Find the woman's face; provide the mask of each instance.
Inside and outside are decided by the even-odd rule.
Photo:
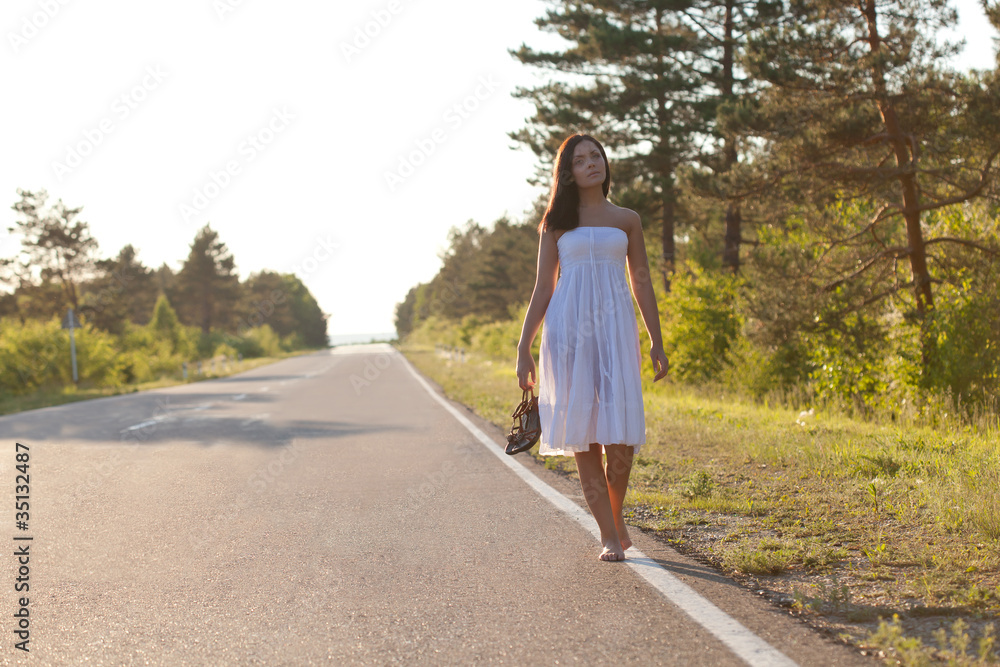
[[[572,173],[577,184],[581,188],[602,184],[606,177],[604,161],[596,144],[588,140],[583,140],[575,147],[572,162]]]

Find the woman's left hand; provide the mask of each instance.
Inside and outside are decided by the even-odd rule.
[[[653,381],[655,382],[661,379],[667,375],[669,368],[669,361],[662,347],[653,345],[650,350],[650,355],[655,373]]]

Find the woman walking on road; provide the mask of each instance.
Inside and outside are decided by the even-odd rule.
[[[522,391],[536,384],[536,367],[530,349],[544,317],[545,321],[539,355],[541,381],[538,392],[541,431],[539,455],[574,455],[586,501],[600,528],[603,549],[600,560],[622,561],[631,543],[621,512],[634,456],[646,439],[641,379],[640,341],[632,300],[633,293],[651,341],[650,354],[656,382],[668,373],[669,363],[662,344],[658,312],[638,213],[609,203],[610,170],[603,147],[591,136],[577,133],[566,139],[559,148],[548,206],[539,227],[540,238],[536,279],[518,344],[516,374]]]

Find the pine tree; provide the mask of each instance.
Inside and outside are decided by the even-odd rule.
[[[808,235],[817,240],[807,270],[812,284],[828,292],[839,290],[846,301],[840,313],[871,305],[906,288],[912,290],[914,314],[920,322],[934,306],[928,246],[950,244],[979,248],[975,240],[939,236],[925,239],[924,215],[983,195],[991,180],[1000,150],[998,89],[984,75],[955,73],[944,66],[955,46],[935,41],[940,29],[954,24],[958,17],[945,0],[860,0],[848,4],[837,0],[792,0],[786,3],[782,18],[750,40],[743,64],[750,74],[771,84],[731,117],[747,139],[763,146],[745,172],[748,190],[765,189],[773,195],[765,204],[798,203],[787,212],[804,217]],[[899,268],[900,262],[909,267],[909,281]],[[869,216],[859,224],[856,214],[867,211]],[[925,367],[929,347],[925,340]]]
[[[524,45],[510,52],[522,62],[571,75],[579,84],[552,81],[534,88],[518,87],[513,96],[533,101],[537,110],[529,126],[508,136],[530,147],[542,161],[533,183],[547,183],[556,151],[565,137],[579,130],[597,136],[617,162],[613,177],[618,183],[646,182],[656,195],[661,223],[661,256],[659,264],[666,290],[675,266],[676,170],[697,155],[699,137],[705,135],[715,104],[705,93],[703,72],[698,69],[705,43],[678,15],[698,4],[693,0],[563,2],[535,22],[541,28],[559,34],[574,44],[563,52],[538,52]]]
[[[136,249],[129,243],[122,248],[117,257],[96,261],[98,276],[84,285],[82,291],[81,310],[88,320],[100,329],[118,334],[122,333],[126,320],[141,325],[148,321],[158,295],[158,290],[153,272],[138,259]]]
[[[175,311],[172,307],[168,299],[164,294],[160,294],[153,309],[148,326],[155,336],[170,343],[171,354],[177,353],[180,349],[182,336],[182,327]]]
[[[710,128],[714,143],[709,145],[696,162],[709,169],[709,173],[694,171],[690,174],[695,193],[716,198],[725,203],[722,265],[732,273],[738,273],[740,268],[740,245],[756,242],[742,238],[743,220],[738,190],[732,184],[731,173],[737,165],[743,152],[739,134],[725,123],[726,116],[732,108],[756,92],[760,84],[739,66],[749,37],[780,16],[780,0],[706,0],[680,12],[680,19],[699,35],[705,44],[699,69],[706,86],[711,88],[716,105]]]
[[[54,293],[43,288],[47,284],[53,283],[59,286],[62,298],[53,302],[35,303],[32,308],[33,312],[54,314],[70,307],[79,310],[79,284],[91,275],[97,242],[90,234],[88,223],[76,220],[83,207],[67,208],[60,199],[54,206],[46,207],[48,194],[44,189],[36,192],[16,189],[21,200],[12,206],[21,218],[9,230],[22,236],[22,249],[17,268],[9,261],[6,268],[17,275],[18,289],[34,293],[36,298]],[[37,286],[44,289],[31,291],[30,286]]]
[[[212,327],[225,328],[235,324],[236,306],[241,295],[238,276],[235,271],[235,261],[225,244],[219,240],[219,235],[206,224],[196,235],[187,258],[176,277],[176,296],[174,302],[182,322],[199,326],[204,334],[208,334]]]

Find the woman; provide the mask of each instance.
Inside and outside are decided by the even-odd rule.
[[[566,139],[559,148],[548,206],[539,227],[540,238],[536,279],[518,345],[516,373],[522,391],[536,384],[536,367],[530,349],[544,317],[545,323],[539,354],[541,381],[538,393],[541,428],[539,455],[574,455],[586,501],[600,528],[603,549],[598,558],[607,561],[622,561],[631,542],[621,513],[634,455],[645,441],[639,336],[626,271],[651,342],[650,353],[656,382],[668,373],[669,363],[662,346],[659,318],[638,213],[609,203],[610,172],[603,146],[591,136],[577,133]]]

